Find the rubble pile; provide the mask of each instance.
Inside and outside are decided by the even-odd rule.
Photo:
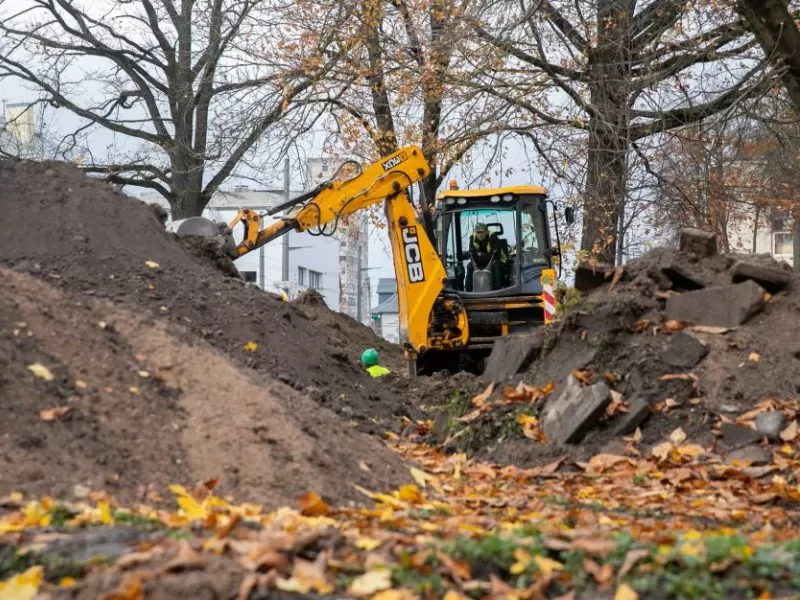
[[[439,421],[436,436],[451,449],[466,450],[503,462],[535,466],[564,453],[581,461],[599,452],[620,451],[633,435],[641,451],[663,442],[673,431],[707,445],[729,459],[751,454],[763,444],[778,443],[793,417],[792,402],[800,389],[800,345],[795,330],[800,305],[800,279],[789,266],[766,256],[718,254],[714,234],[696,230],[683,230],[678,248],[657,248],[619,268],[585,264],[578,266],[574,285],[581,293],[577,306],[563,312],[553,326],[541,328],[529,335],[508,338],[496,343],[482,378],[492,389],[477,416],[475,398]]]

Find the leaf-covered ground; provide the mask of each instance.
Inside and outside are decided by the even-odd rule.
[[[303,596],[363,597],[380,599],[458,598],[790,598],[800,592],[800,537],[797,533],[800,449],[789,425],[783,445],[772,446],[770,463],[755,467],[746,462],[725,464],[711,450],[692,443],[678,432],[648,452],[638,451],[636,434],[626,439],[625,455],[598,454],[584,464],[560,460],[536,469],[497,466],[442,452],[410,439],[389,442],[403,457],[420,466],[410,470],[415,483],[396,490],[360,490],[366,503],[360,507],[331,507],[313,491],[298,499],[297,506],[266,513],[258,506],[215,496],[213,480],[191,490],[174,485],[175,510],[120,506],[104,492],[91,492],[83,503],[68,504],[49,498],[34,500],[13,495],[1,501],[5,509],[0,528],[0,599],[41,597],[126,599],[188,597],[202,588],[207,597],[256,598]],[[784,411],[797,408],[784,402]]]

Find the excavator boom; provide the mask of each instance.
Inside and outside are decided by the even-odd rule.
[[[342,166],[353,165],[357,172],[346,179],[335,178],[320,185],[316,194],[306,193],[294,201],[305,203],[290,210],[285,217],[261,229],[261,217],[257,212],[247,209],[242,209],[228,225],[231,230],[240,222],[244,224],[245,232],[243,240],[236,248],[236,255],[241,256],[273,240],[290,231],[305,231],[317,229],[320,233],[333,232],[341,219],[371,206],[396,197],[409,187],[429,175],[431,169],[418,146],[407,146],[370,165],[362,171],[360,165],[351,161]]]

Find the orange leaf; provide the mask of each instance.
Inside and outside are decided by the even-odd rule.
[[[487,401],[491,395],[494,389],[495,385],[492,381],[487,387],[484,391],[477,395],[472,398],[472,405],[476,407],[480,407],[484,405]]]
[[[574,550],[581,550],[589,554],[597,556],[605,557],[611,554],[614,550],[616,546],[613,540],[601,538],[585,538],[575,540],[571,543]]]
[[[62,417],[66,414],[71,411],[72,407],[70,406],[55,407],[57,408],[48,409],[40,411],[40,419],[43,421],[53,421],[58,419]]]
[[[298,502],[301,512],[305,516],[320,516],[328,514],[330,510],[326,503],[316,492],[310,491],[299,499]]]
[[[663,325],[664,332],[670,333],[680,331],[684,329],[688,326],[688,323],[682,321],[674,320],[667,320]]]
[[[781,439],[785,442],[789,442],[793,441],[797,438],[798,434],[798,424],[797,420],[793,420],[784,430],[780,432]]]

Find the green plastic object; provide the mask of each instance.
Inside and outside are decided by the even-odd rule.
[[[361,356],[361,361],[364,365],[368,366],[378,365],[379,356],[377,351],[373,348],[369,348],[364,351]]]

